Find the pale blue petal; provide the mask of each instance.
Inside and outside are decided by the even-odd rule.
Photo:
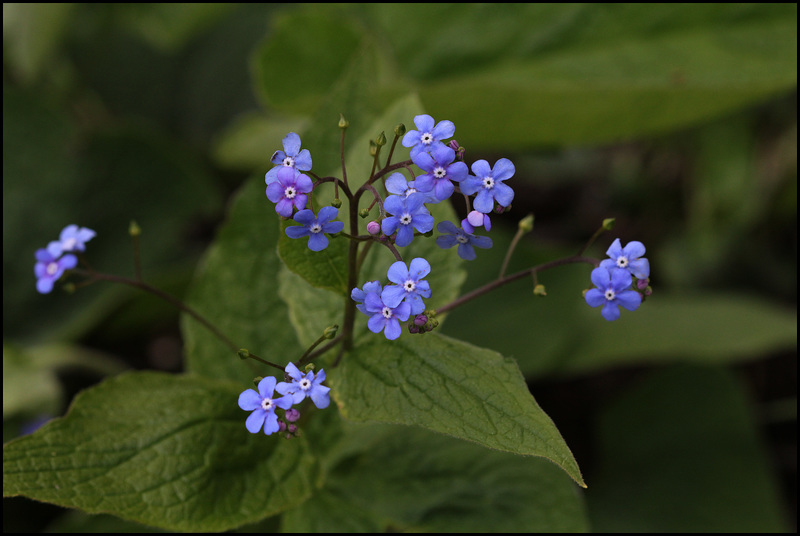
[[[267,412],[260,408],[253,411],[250,415],[246,420],[246,429],[251,433],[257,433],[262,427],[267,416]]]
[[[383,330],[386,325],[386,319],[381,313],[377,313],[372,316],[368,321],[368,328],[374,333],[378,333]]]
[[[310,233],[309,236],[308,246],[310,250],[317,252],[324,250],[328,246],[329,242],[328,238],[322,233]]]
[[[500,182],[506,180],[515,174],[515,166],[510,160],[505,158],[500,158],[495,164],[492,170],[492,176],[496,182]]]
[[[308,228],[304,226],[293,226],[285,228],[286,235],[293,239],[297,239],[311,234]]]
[[[387,306],[391,308],[397,307],[403,300],[407,294],[404,288],[398,285],[389,285],[382,290],[381,297],[382,302]]]
[[[300,170],[304,171],[308,171],[312,169],[312,159],[310,153],[307,149],[303,149],[295,158],[295,167]]]
[[[300,150],[301,144],[301,140],[298,134],[294,133],[289,133],[284,137],[283,142],[283,146],[286,153],[289,156],[295,157]]]
[[[317,218],[317,222],[321,225],[323,225],[328,222],[335,219],[338,215],[338,208],[331,206],[324,206],[319,210],[319,214]]]
[[[617,305],[614,301],[606,301],[606,302],[602,309],[601,314],[606,320],[610,321],[614,321],[620,317],[620,313],[619,309]]]
[[[585,299],[586,303],[592,307],[597,307],[603,304],[606,300],[604,293],[596,288],[588,290],[585,294]]]
[[[630,311],[636,310],[641,304],[641,295],[637,292],[632,290],[628,290],[617,294],[616,299],[619,305]]]
[[[496,182],[493,189],[494,191],[494,198],[501,206],[506,207],[510,205],[514,197],[514,192],[512,188],[503,183]]]
[[[478,191],[478,192],[473,204],[474,209],[480,212],[484,213],[488,213],[492,211],[494,207],[494,199],[490,192],[487,189],[483,188]]]
[[[477,256],[473,246],[468,243],[462,243],[464,244],[459,244],[458,249],[458,254],[462,259],[467,260],[474,260]]]
[[[407,272],[408,276],[409,275],[416,281],[425,277],[430,273],[431,267],[429,263],[426,259],[419,257],[412,259]]]
[[[329,406],[330,401],[329,394],[330,388],[324,386],[318,385],[311,392],[310,397],[315,405],[318,409],[323,409]]]
[[[390,281],[398,285],[400,285],[409,279],[409,271],[406,265],[403,261],[397,261],[391,265],[387,272],[387,276]],[[413,260],[412,265],[413,267]]]
[[[385,337],[390,340],[395,340],[399,337],[402,332],[401,328],[397,319],[395,318],[390,318],[386,323],[384,331]]]
[[[492,172],[491,168],[486,160],[481,159],[473,163],[471,167],[473,173],[477,178],[480,182],[485,176],[491,176]]]

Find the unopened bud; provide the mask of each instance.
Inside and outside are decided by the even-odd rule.
[[[263,377],[260,376],[256,377],[253,380],[254,385],[257,387],[259,383],[260,383],[262,379],[263,381]]]
[[[279,421],[278,424],[279,428],[279,432],[282,432],[286,430],[287,426],[285,422],[283,421]]]
[[[240,359],[244,360],[250,357],[250,351],[244,348],[240,348],[237,353]]]
[[[378,137],[375,139],[376,143],[379,147],[382,146],[386,145],[387,141],[386,137],[384,132],[382,131]]]
[[[339,128],[344,129],[348,128],[349,124],[349,122],[344,118],[343,114],[340,113],[340,117],[339,122],[338,124]]]
[[[414,319],[414,324],[418,326],[422,326],[428,322],[428,318],[427,316],[423,314],[418,314]]]
[[[63,291],[64,291],[69,294],[74,294],[77,288],[75,284],[70,282],[69,283],[65,283],[62,287]]]
[[[542,297],[547,295],[546,291],[545,286],[541,284],[537,284],[534,288],[533,293],[536,296],[540,296]]]
[[[369,152],[370,156],[376,156],[378,152],[379,147],[375,141],[371,140],[370,139],[369,146]]]
[[[129,225],[129,235],[133,237],[137,237],[140,236],[141,232],[141,228],[140,228],[135,220],[131,220],[130,224]]]
[[[339,327],[338,325],[333,325],[328,327],[324,330],[323,335],[326,339],[333,339],[336,335],[337,331]]]
[[[522,231],[527,233],[533,231],[534,217],[533,213],[526,216],[526,217],[519,221],[518,228]]]
[[[291,434],[295,434],[297,431],[297,426],[293,424],[289,424],[287,427],[287,431]]]
[[[359,211],[359,216],[362,218],[366,218],[369,216],[369,212],[370,212],[368,208],[364,208]]]
[[[649,279],[638,279],[636,283],[638,290],[643,291],[648,287],[649,283]]]
[[[341,199],[337,198],[336,198],[331,201],[331,206],[332,206],[338,209],[339,208],[342,206],[342,202]]]
[[[381,230],[381,225],[376,221],[370,221],[367,225],[367,231],[370,235],[374,236],[378,234]]]
[[[291,408],[285,411],[285,419],[289,422],[296,422],[300,417],[300,413],[297,409],[293,408]]]
[[[406,133],[406,128],[404,124],[400,123],[394,127],[394,132],[396,136],[401,137]]]
[[[408,329],[409,333],[416,334],[420,332],[420,328],[414,323],[412,323],[408,325]]]
[[[602,223],[602,228],[606,230],[612,230],[615,224],[615,218],[607,218],[609,219],[604,219]]]

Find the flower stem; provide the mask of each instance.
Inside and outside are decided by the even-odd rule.
[[[536,276],[539,272],[562,265],[577,263],[586,263],[596,266],[600,264],[597,259],[576,255],[540,264],[505,277],[501,277],[485,285],[462,296],[440,308],[436,309],[437,314],[449,311],[471,300],[489,292],[506,284],[531,275]]]
[[[209,330],[213,334],[230,348],[233,352],[238,353],[239,347],[235,344],[214,325],[196,311],[177,298],[144,282],[110,274],[101,273],[93,270],[74,269],[72,271],[78,274],[87,276],[93,280],[100,280],[124,284],[150,293],[173,305],[180,310],[188,314]]]

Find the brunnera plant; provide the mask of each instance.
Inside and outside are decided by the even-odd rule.
[[[345,156],[347,119],[339,118],[341,176],[316,175],[312,155],[295,132],[286,135],[265,176],[267,202],[251,200],[274,231],[269,262],[231,267],[232,271],[255,270],[259,279],[272,282],[273,296],[255,296],[264,309],[241,311],[275,334],[268,354],[227,334],[237,317],[214,323],[196,308],[143,281],[138,259],[140,229],[133,223],[130,229],[136,255],[134,279],[97,271],[86,259],[95,231],[71,224],[35,256],[36,289],[46,295],[62,280],[69,291],[103,280],[145,290],[177,306],[227,349],[214,358],[242,369],[237,377],[253,377],[253,389],[199,366],[184,376],[138,371],[114,377],[78,395],[66,415],[4,446],[4,496],[22,496],[174,530],[226,530],[282,513],[286,529],[306,527],[307,517],[327,502],[352,516],[342,527],[382,531],[388,518],[398,528],[420,528],[423,509],[436,507],[437,484],[418,474],[433,452],[449,453],[435,464],[460,473],[493,461],[476,479],[494,478],[500,469],[531,476],[549,497],[571,494],[558,468],[585,487],[577,462],[552,421],[537,404],[513,360],[437,333],[449,311],[508,283],[531,277],[535,296],[547,294],[538,274],[567,264],[584,263],[592,286],[583,297],[607,321],[619,320],[622,308],[634,312],[650,293],[648,262],[642,242],[613,239],[601,259],[585,255],[597,238],[614,226],[606,219],[578,253],[508,274],[509,262],[521,237],[533,230],[533,215],[525,215],[500,263],[498,277],[461,295],[459,265],[491,252],[493,219],[510,217],[515,169],[510,159],[468,161],[451,122],[419,114],[410,130],[398,123],[390,144],[383,132],[370,142],[371,170],[367,176],[349,175]],[[375,469],[388,459],[432,494],[414,494],[414,509],[395,501],[373,500],[382,478],[394,478]],[[464,203],[465,218],[458,222],[450,203]],[[287,318],[297,334],[285,335]],[[402,454],[386,448],[403,444]]]

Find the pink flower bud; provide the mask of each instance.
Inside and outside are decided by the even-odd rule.
[[[375,221],[370,221],[367,225],[367,230],[369,234],[373,236],[377,235],[380,231],[381,227],[379,223]]]

